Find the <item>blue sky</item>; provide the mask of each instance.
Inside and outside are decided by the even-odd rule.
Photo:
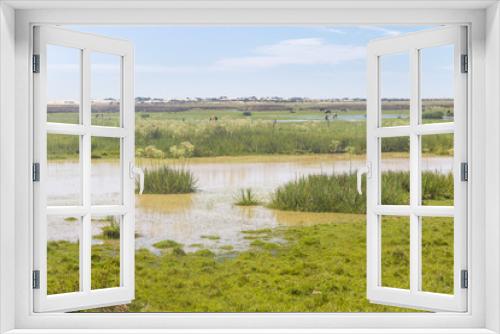
[[[129,40],[135,45],[135,95],[166,98],[205,97],[274,96],[289,97],[296,96],[318,98],[366,97],[366,45],[371,40],[429,28],[420,26],[403,26],[319,27],[80,27],[70,29]],[[70,65],[78,63],[73,53],[57,51],[49,54],[49,100],[73,99],[78,89],[75,68]],[[452,88],[450,84],[452,69],[450,62],[450,48],[429,52],[425,62],[426,96],[431,97],[442,97],[451,96]],[[94,61],[92,98],[114,97],[116,90],[116,68],[107,57],[95,56]],[[408,97],[408,85],[402,83],[408,80],[405,57],[396,57],[395,61],[387,62],[384,93],[388,97]]]

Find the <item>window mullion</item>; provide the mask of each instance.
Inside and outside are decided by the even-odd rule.
[[[81,103],[82,107],[82,124],[85,130],[82,140],[81,162],[82,174],[82,183],[83,204],[85,211],[82,221],[82,241],[80,247],[80,273],[83,291],[91,291],[91,247],[92,237],[91,214],[90,208],[91,204],[91,136],[89,130],[91,122],[90,97],[90,81],[91,77],[90,58],[90,51],[87,49],[83,49],[82,58],[82,99]]]
[[[419,290],[421,279],[421,232],[419,218],[416,214],[415,210],[420,204],[420,147],[418,131],[417,130],[419,122],[419,52],[417,48],[410,51],[410,75],[411,85],[410,108],[410,290],[414,293]]]

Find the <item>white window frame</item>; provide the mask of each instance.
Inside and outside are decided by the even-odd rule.
[[[277,332],[312,333],[316,332],[401,333],[433,332],[446,333],[491,333],[500,331],[500,229],[498,225],[500,219],[499,136],[500,84],[500,11],[496,2],[487,0],[469,1],[335,1],[235,1],[231,3],[216,0],[175,2],[142,1],[75,1],[71,2],[9,0],[0,3],[0,205],[0,331],[20,333],[56,332],[109,333],[111,329],[129,329],[128,333],[146,332],[145,328],[162,329],[166,332],[191,328],[191,332]],[[469,91],[469,117],[468,121],[470,174],[468,211],[469,219],[468,257],[470,261],[468,313],[404,314],[311,314],[62,314],[34,314],[32,306],[31,272],[32,264],[32,189],[31,174],[32,152],[32,85],[30,72],[31,34],[33,24],[149,24],[248,25],[419,24],[443,24],[466,24],[470,26],[469,45],[471,60],[471,87]]]

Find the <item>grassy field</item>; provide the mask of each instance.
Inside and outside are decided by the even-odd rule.
[[[366,124],[364,120],[358,121],[325,121],[323,113],[307,111],[295,113],[272,111],[253,112],[249,117],[238,111],[193,110],[182,112],[159,112],[147,114],[136,113],[136,156],[146,158],[173,158],[196,157],[233,156],[267,154],[326,154],[337,153],[364,154],[366,149]],[[78,152],[78,137],[52,134],[48,140],[48,151],[49,159],[76,159]],[[119,150],[115,142],[108,138],[94,138],[92,155],[95,159],[117,157]],[[445,154],[452,148],[452,136],[440,135],[425,141],[423,149],[426,153]],[[396,138],[385,145],[384,152],[395,152],[408,151],[408,146],[403,138]],[[50,114],[53,121],[62,121],[69,116],[65,113]],[[405,124],[403,119],[390,119],[392,125]],[[212,114],[218,114],[218,121],[209,121]],[[112,123],[113,119],[108,120],[100,119],[103,124]],[[350,111],[345,114],[353,113],[362,116],[361,111]],[[109,112],[102,117],[116,117]],[[288,120],[298,120],[301,122],[285,122]]]
[[[146,249],[136,250],[136,297],[130,304],[89,311],[110,312],[407,312],[413,310],[372,304],[366,298],[366,198],[356,193],[355,174],[334,175],[314,175],[287,183],[276,190],[269,203],[262,203],[250,189],[243,189],[233,200],[235,205],[268,205],[277,214],[301,213],[313,216],[313,212],[334,212],[335,217],[319,223],[306,215],[307,224],[270,229],[241,231],[241,237],[251,242],[249,250],[237,251],[217,235],[208,233],[201,237],[218,244],[217,251],[200,248],[197,252],[187,253],[178,241],[162,240],[153,244],[158,254]],[[168,106],[170,112],[137,109],[136,118],[136,156],[150,168],[145,171],[145,193],[177,194],[170,200],[191,201],[183,194],[196,191],[196,180],[188,170],[172,168],[175,164],[205,162],[209,159],[230,163],[234,161],[279,161],[280,157],[293,155],[307,158],[313,155],[349,160],[364,157],[366,149],[366,126],[362,102],[356,102],[355,107],[337,107],[322,103],[311,104],[289,103],[281,110],[279,104],[263,111],[258,103],[234,107],[221,103],[207,104],[206,108],[189,108],[184,105]],[[453,220],[433,217],[422,220],[422,286],[425,291],[453,293]],[[409,288],[409,223],[406,217],[382,217],[382,285]],[[112,220],[103,222],[102,233],[92,245],[92,289],[119,286],[120,254],[117,225]],[[79,244],[66,241],[51,241],[48,245],[48,290],[50,294],[77,291],[79,287]],[[424,204],[451,205],[453,190],[452,175],[425,172],[422,178]],[[383,203],[402,204],[408,200],[408,173],[392,172],[383,175]],[[77,159],[79,152],[79,140],[77,136],[49,135],[47,144],[48,156],[51,160]],[[451,135],[431,135],[422,140],[423,155],[448,155],[452,153],[453,139]],[[116,139],[92,138],[92,160],[119,158],[120,144]],[[407,156],[409,141],[404,137],[381,142],[385,157]],[[384,124],[399,125],[406,123],[408,112],[396,102],[391,102],[386,113],[397,116],[386,120]],[[430,116],[425,122],[440,121],[451,112],[440,105],[425,107]],[[93,124],[112,125],[117,123],[117,114],[104,112],[92,116]],[[57,122],[77,122],[76,113],[49,113],[49,120]],[[325,120],[324,108],[333,108],[331,115],[339,113],[335,119]],[[151,201],[142,205],[154,206]]]
[[[236,252],[221,244],[221,251],[217,254],[205,249],[186,254],[177,242],[167,241],[160,243],[161,255],[156,255],[145,249],[138,250],[136,254],[136,298],[130,305],[94,310],[121,312],[405,312],[411,310],[372,304],[366,299],[366,228],[364,215],[339,214],[335,222],[304,227],[270,229],[245,231],[244,235],[252,241],[251,249],[241,252]],[[451,293],[453,284],[453,257],[442,255],[453,254],[453,225],[443,223],[443,218],[432,218],[423,228],[423,286],[428,291]],[[391,217],[383,221],[382,262],[384,286],[404,287],[409,284],[409,226],[405,218]],[[75,290],[78,279],[78,258],[67,256],[78,251],[77,243],[61,242],[51,242],[49,246],[48,283],[50,293]],[[103,245],[93,245],[93,280],[101,287],[117,285],[115,273],[118,269],[116,240],[107,240]]]

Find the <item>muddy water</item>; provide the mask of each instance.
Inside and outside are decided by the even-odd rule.
[[[198,190],[195,194],[172,195],[144,195],[136,197],[136,231],[138,235],[136,242],[137,248],[146,248],[158,252],[152,245],[158,241],[169,239],[183,244],[186,251],[193,251],[204,247],[218,252],[222,246],[231,245],[236,250],[246,249],[252,240],[247,240],[241,231],[275,227],[281,225],[304,225],[332,221],[335,215],[330,213],[286,213],[265,208],[261,206],[251,207],[241,207],[232,205],[241,188],[251,188],[261,201],[267,201],[272,191],[281,185],[300,177],[312,174],[354,171],[365,163],[360,160],[349,161],[321,156],[305,160],[291,157],[283,161],[273,162],[202,162],[192,163],[187,166],[196,177]],[[78,164],[68,163],[54,164],[50,170],[57,171],[64,176],[64,181],[56,177],[48,178],[55,181],[49,187],[49,198],[56,198],[58,203],[63,203],[74,195],[74,186],[78,173]],[[115,184],[117,165],[107,162],[93,164],[93,184],[100,186],[96,194],[100,202],[113,197],[116,190],[111,184],[107,191],[105,186],[109,183]],[[49,239],[74,241],[77,236],[75,222],[65,220],[61,217],[53,217],[49,220],[48,231]],[[426,169],[447,171],[452,161],[447,158],[427,158],[424,163]],[[385,168],[393,170],[405,169],[408,163],[405,159],[387,159],[384,164]],[[97,235],[106,223],[96,222],[93,227],[93,233]]]

